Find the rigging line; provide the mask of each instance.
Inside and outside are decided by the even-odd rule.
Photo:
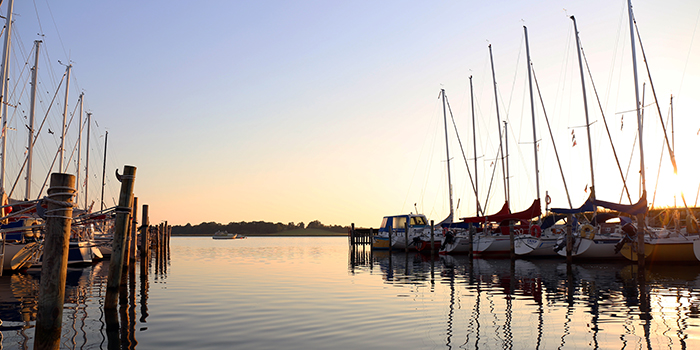
[[[658,187],[661,169],[664,153],[665,150],[663,146],[664,146],[663,140],[662,139],[661,153],[659,162],[659,166],[657,168],[657,175],[655,183],[654,192],[652,199],[651,206],[652,209],[654,207],[655,199]],[[670,113],[667,117],[667,119],[666,123],[668,124],[670,120]]]
[[[503,148],[499,145],[495,160],[493,162],[493,169],[486,196],[486,200],[484,204],[484,211],[486,207],[487,208],[489,200],[490,200],[490,195],[497,168],[499,156],[501,153],[502,149]]]
[[[680,94],[680,91],[683,85],[684,78],[687,68],[690,57],[692,50],[695,35],[698,27],[698,23],[700,22],[700,10],[699,10],[692,36],[691,37],[691,41],[683,71],[683,72],[681,76],[681,81],[679,85],[678,91],[676,95]]]
[[[460,148],[467,170],[472,188],[473,191],[477,199],[477,205],[478,203],[478,196],[476,188],[474,182],[468,163],[461,140],[451,108],[448,98],[445,93],[445,98],[455,131],[456,135]],[[480,204],[477,208],[477,214],[480,209]]]
[[[630,204],[633,204],[629,190],[625,181],[624,177],[620,163],[611,135],[602,105],[596,88],[593,79],[589,64],[582,45],[581,46],[581,51],[587,71],[589,75],[591,85],[595,94],[604,124],[613,152],[614,157],[621,177],[623,181],[623,186],[624,190],[627,194]]]
[[[35,12],[37,19],[37,21],[39,28],[40,33],[45,33],[44,32],[41,23],[40,17],[39,16],[38,9],[36,5],[36,0],[34,0],[32,1],[34,6]],[[42,35],[44,34],[40,34]]]
[[[45,116],[42,121],[42,122],[37,130],[36,135],[32,144],[32,148],[35,145],[46,120],[57,95],[65,77],[65,72],[61,80],[54,96],[49,105],[49,109],[46,112]],[[11,190],[8,195],[10,198],[16,186],[25,167],[27,162],[27,158],[25,157],[24,161],[20,169],[19,174],[14,183]],[[54,167],[52,162],[51,169]],[[55,163],[55,158],[54,161]],[[50,175],[50,170],[49,173]],[[43,186],[42,189],[43,191]]]
[[[554,140],[553,135],[548,116],[547,115],[541,92],[539,86],[538,81],[535,74],[534,66],[533,64],[532,69],[533,78],[535,83],[542,107],[544,116],[546,121],[550,136],[554,149],[555,154],[560,172],[562,177],[562,179],[570,208],[574,209],[573,208],[570,196],[564,175],[563,170],[557,148]]]
[[[511,94],[509,99],[508,106],[504,106],[506,110],[505,111],[506,116],[505,117],[506,120],[509,121],[508,119],[510,108],[512,104],[512,99],[514,95],[514,89],[516,84],[518,71],[519,69],[520,64],[519,63],[522,52],[522,51],[524,44],[524,32],[521,38],[521,44],[519,49],[518,56],[516,62],[516,68],[511,89]]]
[[[663,122],[663,118],[660,109],[654,85],[652,79],[648,62],[646,57],[644,48],[642,44],[641,37],[637,25],[636,21],[633,17],[633,22],[637,33],[637,37],[645,64],[649,79],[653,97],[654,97],[654,101],[657,107],[658,114],[660,119],[664,135],[665,142],[668,149],[670,158],[673,166],[674,171],[677,175],[677,165],[674,152],[670,144],[669,139],[667,133],[666,127]]]
[[[47,182],[51,174],[52,169],[55,164],[56,160],[58,157],[60,153],[60,148],[55,154],[54,158],[52,162],[46,177],[40,189],[38,194],[37,199],[38,200],[40,199]]]
[[[74,110],[71,114],[71,117],[66,127],[67,131],[70,127],[74,118],[77,109],[79,105],[79,103],[77,103],[74,108]],[[73,148],[69,157],[66,162],[66,172],[68,168],[68,165],[72,159],[73,156],[77,147],[77,140]],[[78,102],[80,99],[79,97]]]
[[[622,33],[622,24],[626,17],[627,11],[626,4],[623,2],[618,23],[617,30],[617,35],[614,47],[612,52],[617,53],[620,42],[620,38]],[[612,61],[610,67],[607,90],[606,100],[604,104],[606,109],[607,109],[610,97],[611,86],[612,86],[615,67],[615,62],[617,58],[616,54],[612,54]],[[615,99],[619,98],[619,88],[618,90],[618,95]],[[623,41],[627,37],[623,36]]]
[[[60,32],[57,25],[49,4],[49,1],[47,0],[46,3],[49,14],[56,30],[56,33],[62,48],[66,57],[70,57],[69,56],[66,52],[66,50],[61,37]]]
[[[636,112],[636,109],[632,109],[634,110],[630,110],[618,112],[614,113],[617,115],[618,114],[622,114],[627,113]],[[646,105],[642,105],[641,108],[643,109],[645,108],[656,104],[656,102],[652,102]]]

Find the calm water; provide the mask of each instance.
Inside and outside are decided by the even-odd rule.
[[[569,272],[566,265],[557,261],[474,260],[472,264],[464,257],[427,257],[416,254],[359,251],[349,251],[346,238],[252,237],[245,240],[220,240],[173,237],[169,259],[153,261],[143,279],[137,265],[126,286],[119,315],[120,329],[108,327],[102,306],[108,262],[69,271],[63,327],[62,349],[136,348],[141,349],[401,349],[700,349],[700,266],[656,266],[640,277],[633,266],[625,264],[574,264]],[[31,272],[0,277],[0,317],[3,349],[33,348],[38,272]]]

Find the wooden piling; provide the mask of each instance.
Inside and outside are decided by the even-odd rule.
[[[128,256],[130,265],[135,261],[136,257],[137,236],[138,212],[138,197],[134,197],[133,202],[131,219],[131,227],[130,242],[131,240],[130,248]]]
[[[350,238],[351,245],[354,245],[356,243],[355,240],[355,224],[353,223],[351,223]]]
[[[125,165],[121,179],[121,186],[118,206],[116,210],[115,227],[112,245],[112,253],[110,261],[107,284],[105,299],[105,308],[116,308],[122,272],[123,262],[125,254],[125,247],[126,235],[128,227],[128,221],[132,206],[131,202],[136,171],[136,167]]]
[[[637,244],[637,261],[639,270],[643,271],[645,267],[645,242],[644,238],[646,229],[645,214],[638,214],[637,217],[638,226],[637,241],[636,246]]]
[[[391,254],[392,250],[392,245],[393,247],[392,241],[393,229],[393,225],[389,226],[389,251]]]
[[[61,336],[62,319],[65,290],[70,232],[71,227],[73,199],[75,192],[75,176],[69,174],[51,173],[50,187],[47,193],[48,208],[46,212],[46,232],[44,241],[43,260],[37,309],[36,326],[34,345],[34,349],[59,349]]]
[[[409,249],[408,248],[408,239],[409,225],[408,221],[406,221],[404,227],[405,225],[405,252],[407,253]]]
[[[475,228],[474,224],[470,224],[469,229],[469,259],[472,260],[474,255],[473,246],[474,238],[474,234],[476,230],[476,226]]]
[[[572,214],[568,214],[567,218],[566,233],[566,248],[567,264],[571,264],[573,259],[572,255],[573,243],[572,231],[573,229],[572,224],[573,226],[573,216]]]
[[[144,204],[142,207],[142,218],[140,230],[141,242],[141,251],[140,255],[143,257],[146,257],[150,246],[149,237],[149,230],[148,205]]]
[[[509,221],[510,251],[510,257],[513,261],[516,257],[515,251],[514,232],[514,223],[513,221]]]
[[[431,254],[431,262],[434,255],[434,220],[431,220],[431,244],[430,250]]]

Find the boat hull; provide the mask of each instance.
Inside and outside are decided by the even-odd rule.
[[[645,243],[644,247],[645,261],[648,262],[698,262],[695,251],[695,245],[700,244],[697,239],[691,241],[684,238],[680,239],[656,239]],[[638,255],[632,243],[626,243],[621,250],[622,255],[626,258],[632,261],[637,261]]]

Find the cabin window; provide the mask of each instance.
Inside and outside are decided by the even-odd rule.
[[[382,222],[380,227],[386,229],[388,229],[388,218],[384,217],[386,218],[383,218]]]
[[[414,225],[426,225],[427,223],[425,218],[421,216],[411,217],[411,224]]]
[[[394,217],[393,224],[393,228],[396,229],[401,229],[405,228],[406,222],[406,217],[402,216],[400,217]]]

